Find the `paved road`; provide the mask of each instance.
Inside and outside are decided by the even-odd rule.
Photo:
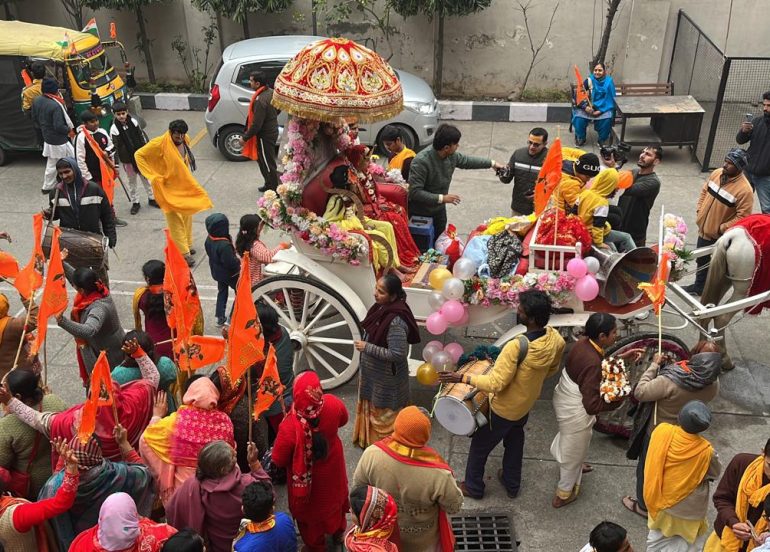
[[[580,550],[591,528],[602,519],[611,519],[627,527],[635,550],[644,550],[645,522],[620,507],[620,496],[633,490],[634,463],[626,460],[622,443],[598,434],[593,440],[589,460],[597,469],[585,478],[580,500],[561,510],[552,510],[550,502],[559,472],[548,450],[557,429],[550,401],[556,378],[549,380],[526,426],[524,481],[521,497],[509,501],[494,476],[501,462],[502,449],[494,451],[487,468],[487,496],[483,501],[466,500],[465,510],[481,513],[503,513],[512,516],[523,551]],[[770,390],[766,361],[770,356],[770,345],[767,340],[767,316],[738,321],[728,332],[728,341],[738,368],[722,377],[722,393],[714,406],[717,415],[708,435],[725,463],[738,451],[759,451],[769,436],[767,416]],[[229,163],[222,158],[205,135],[200,113],[147,111],[148,133],[153,137],[164,130],[170,120],[181,117],[188,121],[198,163],[197,177],[211,194],[216,210],[226,213],[235,225],[242,214],[253,212],[260,179],[256,163]],[[164,220],[159,210],[148,208],[145,201],[138,216],[129,216],[129,204],[123,195],[116,193],[118,216],[129,221],[128,227],[119,229],[119,238],[110,273],[113,291],[125,327],[131,325],[130,301],[135,288],[142,285],[140,267],[149,258],[162,258]],[[15,241],[7,249],[24,261],[31,250],[30,216],[45,204],[39,191],[44,165],[40,157],[31,155],[18,157],[0,170],[0,230],[10,231]],[[508,212],[510,188],[499,183],[491,171],[458,171],[451,190],[464,198],[460,207],[450,207],[449,218],[465,233],[487,218]],[[694,230],[694,204],[705,177],[684,150],[673,149],[665,152],[665,160],[659,171],[664,186],[657,203],[666,205],[666,211],[683,215]],[[512,149],[525,143],[527,132],[534,125],[526,123],[461,123],[463,152],[489,156],[505,162]],[[68,401],[81,401],[84,393],[76,375],[73,340],[53,326],[47,347],[50,385]],[[453,437],[434,423],[433,443],[449,460],[459,478],[463,475],[469,442],[468,438]],[[207,321],[206,333],[214,333],[213,312],[216,289],[203,254],[198,254],[203,260],[195,269]],[[452,337],[471,348],[491,335],[485,328],[459,332],[454,329]],[[354,412],[356,380],[335,391]],[[203,251],[205,215],[197,215],[193,226],[197,250]],[[428,406],[433,392],[414,383],[413,398],[419,404]],[[349,476],[361,453],[350,446],[346,450]],[[267,244],[276,245],[282,238],[276,231],[266,235]],[[676,332],[690,344],[696,340],[693,330]],[[342,439],[349,444],[353,423],[342,430]],[[21,308],[17,298],[12,296],[12,313]],[[548,129],[554,137],[560,129],[549,125]],[[285,504],[284,490],[279,489],[280,503]],[[693,230],[687,240],[694,244],[695,234]],[[655,228],[651,228],[650,241],[655,241]]]

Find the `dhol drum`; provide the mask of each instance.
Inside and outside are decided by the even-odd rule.
[[[487,394],[469,385],[461,383],[445,385],[436,401],[434,412],[436,418],[443,427],[455,435],[471,436],[478,428],[482,427],[488,423],[489,401]],[[469,363],[458,369],[457,374],[483,375],[490,371],[494,364],[491,360],[477,360]]]
[[[68,228],[61,227],[60,248],[69,250],[66,262],[76,268],[85,267],[94,269],[100,276],[106,286],[107,271],[108,267],[107,255],[108,237],[97,234]],[[53,233],[53,226],[48,226],[43,237],[42,248],[47,259],[50,254],[51,237]]]

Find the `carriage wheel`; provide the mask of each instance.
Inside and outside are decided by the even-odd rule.
[[[635,363],[626,362],[626,366],[630,383],[633,389],[651,362],[658,349],[658,333],[643,333],[624,338],[619,340],[606,351],[606,356],[613,356],[631,349],[638,348],[645,349],[645,354]],[[597,432],[620,436],[628,438],[633,428],[633,419],[627,414],[633,403],[627,398],[620,407],[615,410],[598,414],[594,428]],[[662,352],[672,358],[674,362],[689,359],[689,349],[681,339],[668,334],[662,334]]]
[[[354,347],[354,341],[363,339],[357,316],[344,298],[326,284],[299,276],[285,275],[267,278],[255,285],[252,291],[254,298],[263,300],[278,312],[280,324],[286,328],[295,345],[294,362],[295,374],[310,368],[318,374],[324,389],[333,389],[347,383],[357,371],[360,354]]]

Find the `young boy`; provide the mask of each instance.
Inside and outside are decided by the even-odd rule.
[[[387,125],[382,132],[382,136],[383,144],[388,151],[389,157],[388,170],[396,169],[401,171],[403,179],[407,182],[409,175],[409,170],[412,160],[416,155],[414,151],[404,145],[401,132],[395,125]]]
[[[217,327],[222,327],[226,321],[225,312],[228,296],[228,288],[236,289],[240,268],[240,263],[229,233],[229,221],[225,214],[219,213],[213,213],[206,218],[205,224],[208,235],[205,241],[205,247],[209,262],[212,278],[218,283],[218,290],[215,313]]]
[[[244,490],[242,496],[242,510],[245,517],[242,521],[239,532],[233,542],[233,551],[238,552],[296,552],[297,548],[296,535],[293,522],[290,516],[283,512],[274,513],[274,497],[272,487],[267,481],[257,481],[247,486]]]
[[[593,528],[589,537],[589,543],[579,552],[634,552],[627,538],[627,531],[619,525],[608,521],[603,521]]]
[[[139,173],[134,157],[135,152],[147,143],[148,139],[136,120],[129,115],[126,104],[117,101],[112,104],[114,120],[110,130],[110,136],[114,145],[117,156],[128,178],[128,190],[132,206],[130,211],[131,215],[136,215],[140,209],[140,204],[137,191],[137,175],[141,180],[148,198],[148,206],[159,208],[154,198],[152,189],[147,179]]]

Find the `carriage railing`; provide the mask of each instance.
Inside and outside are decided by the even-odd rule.
[[[581,258],[582,245],[579,241],[573,246],[540,244],[536,242],[540,227],[541,219],[538,218],[532,233],[532,237],[529,248],[529,261],[528,272],[566,271],[566,266],[570,259],[576,256]],[[537,266],[539,261],[538,256],[542,256],[543,269]]]

